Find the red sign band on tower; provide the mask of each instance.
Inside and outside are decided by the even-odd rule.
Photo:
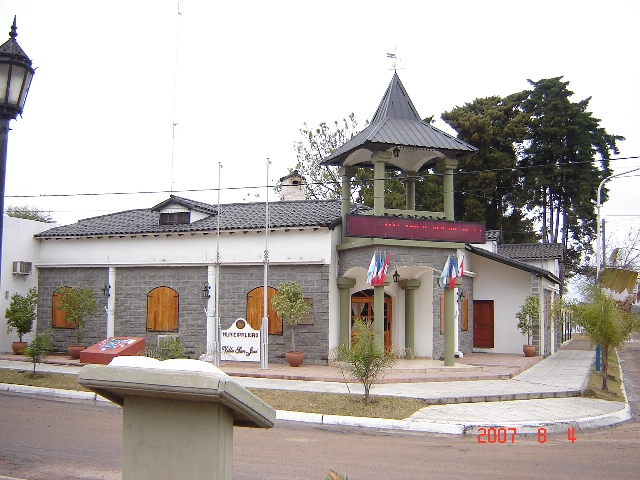
[[[410,219],[406,218],[348,214],[346,218],[345,235],[351,237],[368,237],[407,240],[471,243],[485,243],[485,224],[470,222],[461,222],[442,220],[434,220],[415,218]]]

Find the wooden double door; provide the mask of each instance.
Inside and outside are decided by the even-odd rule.
[[[352,325],[355,318],[360,318],[367,321],[374,322],[374,289],[369,289],[354,293],[351,297],[351,311]],[[389,351],[391,347],[392,307],[392,300],[391,296],[385,293],[384,300],[384,344],[385,350]]]

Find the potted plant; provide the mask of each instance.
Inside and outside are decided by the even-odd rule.
[[[527,336],[527,344],[522,346],[525,356],[530,357],[534,356],[535,352],[535,345],[532,344],[532,336],[534,327],[538,325],[540,312],[538,295],[530,294],[525,300],[516,316],[518,320],[518,328],[522,334]]]
[[[279,285],[277,294],[272,299],[272,304],[279,317],[289,325],[291,330],[291,351],[286,352],[285,357],[290,366],[296,367],[300,365],[304,358],[303,352],[297,351],[295,344],[295,328],[298,324],[300,319],[308,313],[310,307],[304,300],[301,287],[296,281],[286,282]]]
[[[27,343],[23,341],[23,335],[32,331],[34,321],[36,317],[37,297],[37,289],[34,287],[29,290],[26,296],[16,293],[11,298],[10,306],[6,309],[5,316],[7,320],[7,334],[15,330],[20,340],[12,343],[12,349],[15,354],[22,354],[27,347]]]
[[[65,320],[68,326],[72,327],[76,330],[75,334],[76,344],[68,346],[67,350],[69,355],[75,359],[80,358],[80,353],[85,347],[80,344],[83,336],[82,329],[85,325],[85,318],[94,314],[97,309],[97,305],[95,293],[92,288],[82,288],[78,289],[66,288],[62,288],[58,290],[60,297],[59,309],[66,312]]]

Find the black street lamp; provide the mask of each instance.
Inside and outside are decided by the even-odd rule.
[[[17,115],[22,113],[34,72],[31,61],[15,40],[17,36],[16,18],[15,17],[9,34],[10,38],[0,48],[0,272],[1,272],[3,224],[6,165],[9,126],[10,120],[15,119]]]

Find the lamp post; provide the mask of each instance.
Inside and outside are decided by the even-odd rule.
[[[596,284],[598,284],[601,264],[601,253],[604,259],[604,243],[601,237],[601,194],[603,185],[612,178],[628,174],[640,170],[640,168],[633,168],[635,169],[611,175],[602,180],[598,186],[597,195],[597,242],[596,257],[597,261],[596,270]]]
[[[1,271],[4,201],[6,166],[9,125],[10,121],[22,113],[34,72],[31,61],[15,40],[17,36],[16,18],[15,17],[9,34],[10,38],[0,48],[0,273]]]

